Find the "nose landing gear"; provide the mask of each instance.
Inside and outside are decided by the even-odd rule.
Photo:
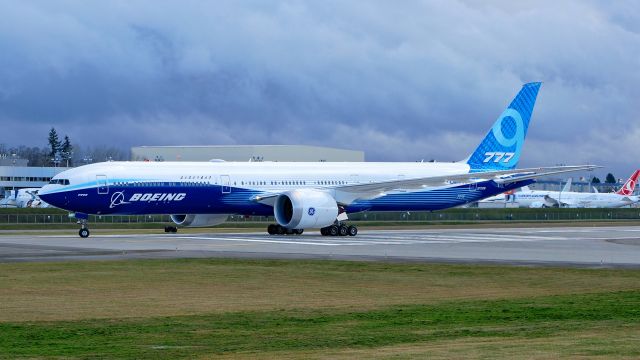
[[[68,217],[77,219],[77,224],[79,224],[81,228],[80,229],[78,233],[81,238],[85,238],[89,237],[90,233],[89,229],[88,228],[88,214],[80,213],[70,213]]]
[[[85,238],[89,237],[90,233],[90,232],[87,226],[87,219],[79,219],[77,223],[81,225],[81,229],[79,231],[79,235],[81,238]]]

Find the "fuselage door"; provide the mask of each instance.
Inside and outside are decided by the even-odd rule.
[[[222,185],[221,189],[223,194],[227,194],[231,192],[230,182],[230,178],[229,175],[221,175],[221,185]]]
[[[108,194],[109,190],[108,184],[107,177],[106,175],[96,175],[97,184],[97,188],[98,194]]]

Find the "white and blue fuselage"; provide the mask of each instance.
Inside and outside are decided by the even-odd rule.
[[[466,174],[470,173],[470,167],[465,163],[348,163],[214,162],[107,162],[88,165],[65,171],[57,176],[41,190],[40,195],[46,202],[70,211],[91,214],[230,214],[270,216],[274,214],[273,207],[257,201],[258,198],[293,190],[317,190],[339,199],[335,192],[351,185],[374,183],[440,176]],[[369,199],[360,198],[348,203],[341,204],[346,212],[373,211],[402,211],[439,210],[464,204],[532,183],[532,179],[502,185],[489,180],[463,184],[446,184],[418,189],[389,191]]]

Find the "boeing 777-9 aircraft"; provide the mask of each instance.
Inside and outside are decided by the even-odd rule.
[[[466,160],[451,163],[413,162],[398,163],[374,162],[351,163],[307,162],[111,162],[91,164],[68,170],[57,175],[40,191],[39,196],[49,204],[73,212],[81,226],[80,237],[90,236],[87,226],[88,214],[169,214],[177,226],[212,226],[224,222],[230,214],[274,216],[276,223],[268,226],[268,234],[301,234],[304,229],[320,228],[323,235],[357,235],[357,227],[344,224],[348,213],[367,211],[405,211],[438,210],[458,206],[530,184],[540,176],[595,168],[588,165],[522,169],[515,169],[521,153],[540,83],[529,83],[524,85],[508,107],[499,117],[477,149]]]

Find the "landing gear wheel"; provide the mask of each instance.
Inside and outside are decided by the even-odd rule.
[[[304,229],[294,229],[294,234],[299,235],[301,235],[304,231]]]
[[[330,235],[328,233],[328,228],[326,227],[324,227],[320,229],[320,232],[322,236],[326,236]]]
[[[345,225],[340,225],[338,228],[339,236],[347,236],[348,234],[348,227]]]
[[[352,225],[350,226],[348,226],[348,235],[351,236],[356,236],[358,232],[358,230],[356,226]]]
[[[339,234],[339,230],[338,226],[334,225],[331,225],[328,229],[328,234],[331,236],[337,236]]]
[[[278,226],[274,224],[270,224],[267,229],[268,234],[271,235],[276,235],[278,230],[277,227]]]
[[[287,233],[287,229],[283,227],[280,225],[276,225],[277,227],[277,233],[275,234],[281,235],[285,235]]]
[[[178,232],[178,228],[174,226],[171,228],[171,232],[173,233],[177,233]]]
[[[164,230],[166,234],[167,233],[176,233],[178,231],[177,228],[178,227],[172,226],[165,226]]]
[[[80,226],[79,235],[81,238],[85,238],[89,237],[90,233],[89,228],[88,230],[87,223],[88,223],[87,219],[79,218],[77,222]]]

